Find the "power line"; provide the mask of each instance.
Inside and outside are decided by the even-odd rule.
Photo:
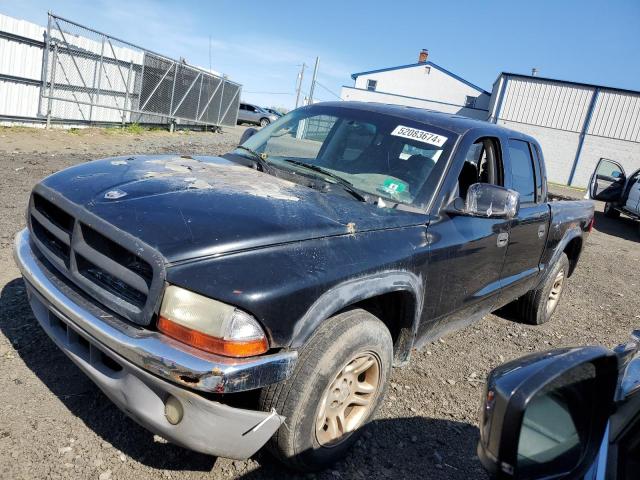
[[[257,94],[261,94],[280,95],[295,95],[294,93],[288,92],[275,92],[255,91],[244,91],[243,93]]]
[[[320,86],[321,87],[325,90],[333,95],[337,98],[341,100],[341,97],[337,94],[331,90],[327,87],[320,83],[321,82],[316,81],[316,85]]]

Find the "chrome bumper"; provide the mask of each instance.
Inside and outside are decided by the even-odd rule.
[[[15,236],[14,257],[31,293],[31,304],[37,319],[47,331],[45,324],[49,321],[49,312],[85,336],[89,342],[101,350],[115,353],[137,367],[177,384],[192,389],[220,393],[239,392],[258,388],[284,380],[291,372],[297,358],[297,351],[290,351],[246,359],[234,359],[207,353],[190,347],[154,331],[137,327],[123,321],[84,297],[55,273],[54,268],[33,249],[29,233],[26,228]],[[43,305],[45,310],[38,314],[34,305],[35,300]]]

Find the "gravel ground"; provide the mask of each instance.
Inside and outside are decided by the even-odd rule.
[[[79,162],[117,154],[155,152],[196,154],[225,152],[236,143],[243,129],[239,126],[222,134],[149,132],[135,135],[96,130],[74,132],[21,129],[0,129],[0,418],[0,478],[95,478],[99,480],[141,478],[209,479],[236,478],[253,479],[295,477],[262,453],[247,461],[217,459],[180,449],[145,431],[117,409],[50,341],[37,325],[28,307],[24,286],[11,255],[12,236],[24,225],[24,212],[31,186],[49,173]],[[568,345],[597,344],[612,346],[626,339],[633,327],[639,327],[640,239],[638,224],[628,219],[610,220],[601,215],[602,205],[598,205],[595,228],[553,321],[541,327],[523,326],[493,315],[472,326],[448,336],[413,355],[410,367],[394,370],[391,388],[377,419],[367,429],[362,441],[345,460],[324,473],[300,478],[406,478],[453,479],[486,478],[474,452],[478,437],[477,418],[483,381],[489,370],[502,362],[530,352]],[[580,197],[580,192],[564,189],[561,193]]]

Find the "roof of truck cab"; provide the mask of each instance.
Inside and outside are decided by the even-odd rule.
[[[472,119],[464,116],[407,106],[370,102],[344,101],[338,102],[324,102],[313,104],[315,106],[323,106],[339,108],[345,108],[382,114],[405,118],[418,122],[438,126],[461,135],[473,129],[494,129],[515,134],[519,137],[527,136],[486,121]]]

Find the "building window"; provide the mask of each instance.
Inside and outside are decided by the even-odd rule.
[[[465,106],[470,108],[474,108],[475,107],[476,97],[470,96],[466,96],[465,102]]]
[[[367,87],[366,85],[367,90],[371,91],[375,91],[377,86],[377,81],[375,80],[369,80],[371,79],[367,80]]]

